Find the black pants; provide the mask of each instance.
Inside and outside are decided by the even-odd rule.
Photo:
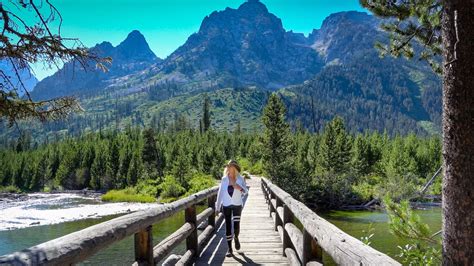
[[[239,236],[240,228],[240,220],[242,209],[242,205],[231,205],[227,206],[223,206],[223,211],[225,220],[226,228],[226,238],[228,245],[228,246],[230,250],[232,244],[232,240],[234,236],[237,237]],[[234,234],[232,234],[232,222],[234,226]]]

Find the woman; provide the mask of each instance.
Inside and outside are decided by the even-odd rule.
[[[240,243],[238,238],[240,230],[240,220],[243,204],[242,197],[248,194],[248,190],[244,179],[240,174],[241,168],[235,160],[230,160],[225,166],[224,173],[220,185],[217,196],[215,210],[219,212],[222,205],[226,227],[226,238],[228,246],[228,250],[226,256],[232,256],[233,251],[232,248],[232,239],[235,239],[235,247],[238,251],[240,248]],[[234,234],[232,234],[232,215],[233,217]]]

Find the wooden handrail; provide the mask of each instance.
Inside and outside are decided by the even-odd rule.
[[[6,255],[0,257],[0,265],[71,265],[82,261],[108,246],[129,236],[135,235],[135,265],[153,265],[166,256],[177,245],[186,238],[187,251],[181,259],[182,263],[189,263],[197,255],[215,230],[216,220],[214,216],[214,205],[219,186],[214,186],[179,200],[149,209],[136,212],[115,218],[49,241],[18,252]],[[183,210],[185,211],[186,223],[172,235],[183,233],[184,238],[166,238],[153,248],[152,233],[152,225]],[[208,208],[196,216],[195,205],[207,199]],[[197,230],[198,223],[208,218],[208,225],[198,237]],[[222,213],[218,218],[217,223],[222,220]]]
[[[282,231],[283,251],[283,255],[288,257],[289,261],[295,263],[301,263],[302,265],[322,263],[322,249],[339,265],[402,265],[387,255],[376,250],[344,232],[329,222],[319,216],[305,205],[295,199],[288,193],[283,190],[264,177],[262,177],[261,187],[264,193],[270,212],[270,216],[274,217],[275,225],[275,230]],[[293,224],[293,218],[298,219],[303,226],[303,232]]]

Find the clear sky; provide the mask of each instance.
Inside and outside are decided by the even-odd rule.
[[[204,17],[216,10],[222,10],[227,7],[236,8],[247,0],[116,0],[112,1],[106,0],[52,0],[52,2],[59,11],[63,18],[62,33],[63,37],[75,37],[80,39],[86,46],[90,47],[103,41],[109,41],[116,47],[132,30],[137,29],[144,35],[154,53],[160,58],[164,58],[185,42],[189,35],[198,31],[201,22]],[[266,5],[270,12],[281,18],[284,28],[296,32],[309,33],[315,28],[320,28],[322,22],[329,14],[341,11],[354,10],[364,11],[359,4],[358,0],[259,0]],[[41,79],[54,73],[57,69],[45,69],[39,65],[33,67],[37,78]]]

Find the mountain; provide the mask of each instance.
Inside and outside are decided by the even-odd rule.
[[[378,52],[374,47],[375,41],[383,42],[388,40],[387,34],[379,29],[380,19],[362,12],[351,11],[332,14],[324,20],[320,29],[312,32],[308,37],[309,41],[325,63],[325,67],[312,78],[302,84],[290,87],[285,90],[298,96],[289,98],[288,103],[290,116],[298,119],[308,128],[320,130],[326,121],[330,120],[336,113],[344,118],[349,128],[355,131],[362,131],[367,129],[386,130],[391,134],[407,134],[408,132],[431,133],[438,131],[441,123],[441,83],[439,77],[433,73],[429,65],[415,60],[398,59],[387,57],[382,59],[378,57]]]
[[[320,70],[323,64],[318,55],[310,46],[305,43],[298,42],[298,34],[285,31],[279,18],[269,12],[264,4],[256,0],[251,0],[244,3],[237,9],[227,8],[222,11],[216,11],[204,18],[198,32],[190,36],[186,42],[167,58],[157,70],[156,76],[161,80],[170,80],[184,84],[192,82],[197,82],[203,86],[257,86],[268,89],[277,89],[289,85],[300,83],[309,78]]]
[[[312,46],[323,59],[326,64],[345,64],[352,61],[362,56],[377,56],[377,52],[373,47],[375,39],[386,40],[386,36],[378,28],[380,20],[375,17],[362,12],[352,11],[347,12],[341,12],[332,14],[324,20],[320,29],[316,30],[309,34],[308,39]]]
[[[80,96],[81,103],[86,111],[65,122],[50,123],[36,129],[44,133],[63,132],[77,133],[86,130],[156,124],[157,119],[171,125],[181,114],[188,118],[191,126],[198,127],[199,107],[205,95],[212,99],[213,117],[213,127],[222,130],[233,130],[233,125],[241,119],[243,130],[261,129],[260,115],[269,93],[275,91],[282,96],[287,105],[289,120],[293,126],[302,125],[310,130],[321,130],[326,122],[338,115],[343,117],[349,129],[353,131],[375,130],[386,131],[392,135],[413,132],[420,134],[438,133],[441,122],[441,81],[426,63],[415,60],[396,59],[391,57],[379,58],[379,52],[373,47],[376,41],[386,42],[389,36],[378,28],[382,20],[363,12],[349,11],[332,14],[324,20],[320,29],[315,29],[308,35],[285,30],[280,19],[268,11],[261,1],[249,0],[236,9],[229,8],[213,12],[204,18],[198,31],[190,36],[185,43],[164,60],[156,58],[139,32],[131,32],[126,40],[116,47],[105,41],[91,49],[115,58],[109,73],[91,72],[77,72],[72,76],[70,63],[57,73],[41,82],[35,87],[34,94],[43,97],[59,96],[73,93]]]
[[[29,92],[34,88],[38,81],[34,75],[27,69],[19,70],[18,75],[17,74],[14,68],[9,60],[5,59],[0,60],[0,69],[9,79],[14,88],[16,88],[19,96],[23,96],[25,92],[22,86],[22,83]],[[19,75],[20,77],[20,81],[17,76]],[[2,83],[7,81],[2,81]],[[11,86],[6,87],[12,87]]]
[[[95,68],[95,62],[87,62],[84,67],[76,60],[67,63],[57,72],[51,76],[44,79],[35,86],[32,96],[36,99],[44,99],[69,95],[74,95],[78,96],[90,93],[96,93],[111,84],[120,83],[126,81],[129,75],[143,70],[160,61],[151,50],[143,35],[139,31],[135,30],[128,34],[127,38],[115,47],[110,43],[105,41],[97,45],[90,49],[91,53],[97,54],[102,57],[111,56],[113,61],[111,65],[106,65],[108,68],[108,72],[104,72]]]

